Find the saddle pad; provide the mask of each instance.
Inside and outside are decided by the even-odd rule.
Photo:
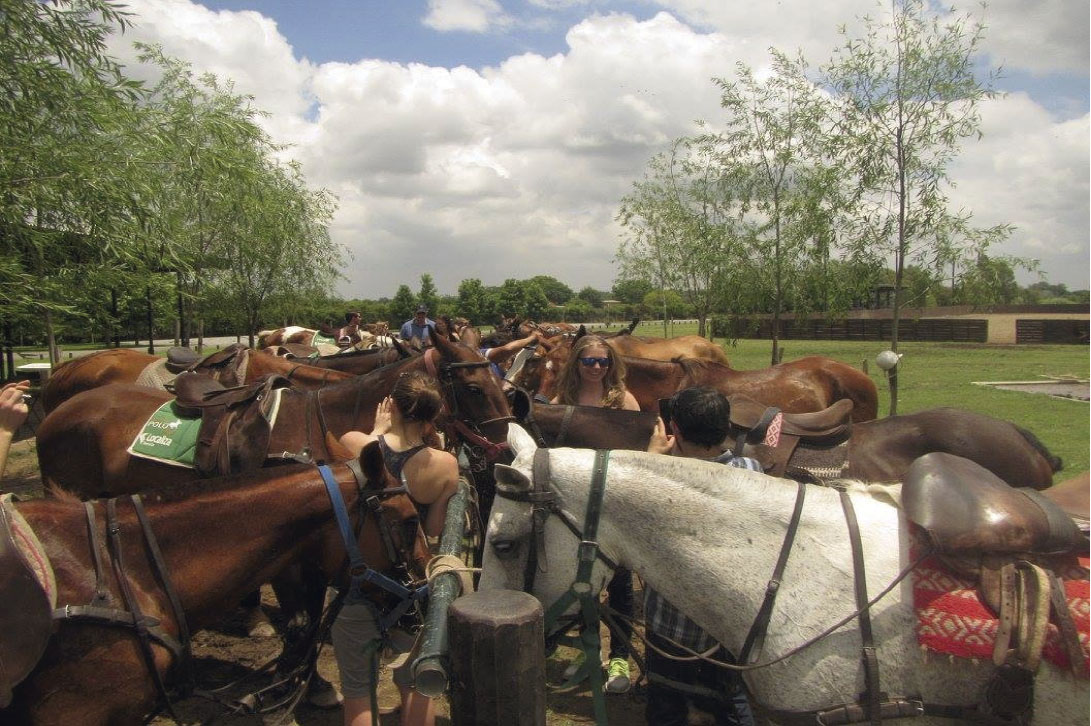
[[[337,341],[332,337],[325,335],[319,331],[316,331],[313,336],[311,344],[316,347],[323,345],[337,347]]]
[[[136,385],[144,386],[161,390],[167,390],[167,385],[173,382],[177,375],[167,370],[167,360],[163,358],[147,365],[135,381]]]
[[[0,496],[0,506],[4,509],[14,542],[44,591],[49,601],[51,609],[56,607],[57,597],[57,588],[54,572],[44,548],[29,524],[13,504],[13,494],[7,493]]]
[[[917,631],[919,644],[927,651],[991,662],[999,620],[981,599],[973,583],[949,570],[933,557],[927,557],[912,573],[914,602],[918,619]],[[1088,673],[1089,633],[1089,584],[1087,570],[1074,561],[1071,570],[1062,577],[1069,608],[1078,633],[1080,647],[1084,655],[1084,673]],[[1044,659],[1061,667],[1067,666],[1068,659],[1060,642],[1058,628],[1051,622],[1048,626],[1046,643],[1042,653]]]
[[[192,418],[178,415],[174,401],[167,401],[151,415],[127,450],[130,455],[184,468],[195,468],[195,458],[197,441],[201,423],[200,416]],[[275,424],[283,389],[273,389],[271,392],[274,398],[266,416],[271,429]]]

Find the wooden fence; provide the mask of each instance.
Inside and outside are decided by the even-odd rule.
[[[1088,344],[1091,330],[1091,322],[1086,320],[1038,319],[1016,319],[1016,344]]]
[[[831,321],[816,319],[793,320],[780,320],[779,339],[840,340],[891,340],[893,320],[888,319],[847,319]],[[899,322],[899,341],[968,342],[983,343],[987,341],[988,321],[983,319],[941,318],[923,318],[919,319],[904,319]],[[732,319],[718,318],[713,321],[713,334],[720,337],[771,339],[774,322],[770,319]]]

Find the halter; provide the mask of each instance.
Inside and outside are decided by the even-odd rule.
[[[377,617],[380,634],[385,635],[390,628],[412,605],[425,599],[428,594],[428,584],[417,587],[404,585],[370,567],[364,560],[357,543],[358,533],[353,532],[345,504],[338,485],[328,465],[322,464],[318,468],[326,488],[348,556],[348,568],[350,583],[348,590],[350,597],[364,600],[362,589],[365,583],[370,583],[393,595],[399,602],[385,614]],[[408,493],[404,479],[399,487],[390,487],[375,491],[364,490],[360,484],[362,477],[358,462],[352,461],[346,463],[353,472],[359,497],[358,508],[361,513],[361,528],[366,512],[364,506],[375,516],[385,546],[391,561],[408,572],[408,563],[395,548],[389,520],[381,510],[381,500]]]
[[[460,416],[455,385],[454,372],[461,369],[488,367],[489,361],[444,362],[437,366],[435,358],[439,355],[435,348],[429,348],[423,356],[427,372],[438,379],[444,390],[444,398],[453,427],[471,448],[481,451],[486,461],[491,462],[498,460],[509,447],[506,442],[497,443],[491,441],[481,433],[480,427],[500,422],[514,422],[515,418],[510,415],[502,416],[475,423]]]
[[[537,571],[549,571],[545,547],[545,524],[552,513],[580,540],[576,578],[568,590],[545,610],[544,627],[548,648],[562,641],[579,646],[585,654],[584,662],[566,685],[577,683],[586,676],[590,677],[596,724],[607,724],[603,687],[603,674],[598,665],[599,643],[599,612],[598,593],[594,592],[590,580],[595,560],[601,560],[613,572],[619,565],[603,553],[596,539],[603,501],[610,450],[596,450],[588,499],[582,530],[577,519],[558,504],[556,492],[547,489],[549,480],[549,450],[540,448],[534,454],[531,492],[516,491],[497,483],[497,495],[513,501],[528,502],[532,504],[532,528],[523,586],[524,592],[533,593]],[[577,640],[566,639],[564,635],[576,623],[584,625]],[[576,616],[564,615],[572,604],[580,605]]]

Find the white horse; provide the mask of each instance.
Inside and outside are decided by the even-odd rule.
[[[760,606],[792,513],[797,490],[796,483],[705,461],[615,450],[610,457],[597,540],[605,557],[635,572],[737,655]],[[770,622],[761,661],[785,654],[857,610],[853,587],[853,564],[845,519],[837,490],[809,486],[800,523]],[[883,692],[936,704],[975,706],[994,665],[927,654],[918,644],[910,578],[906,578],[870,609]],[[855,619],[812,646],[773,665],[743,674],[754,701],[769,708],[810,711],[853,702],[866,690],[860,635]],[[488,526],[480,588],[523,589],[531,523],[531,504],[517,499],[530,490],[535,443],[525,431],[512,424],[507,442],[518,455],[511,466],[495,466],[498,493]],[[859,488],[849,494],[861,528],[868,596],[879,594],[910,562],[908,532],[898,507]],[[1043,661],[1035,679],[1035,725],[1088,724],[1089,684]],[[556,505],[582,527],[591,482],[594,451],[578,449],[555,449],[548,451],[549,481],[538,485],[556,492]],[[548,566],[534,575],[533,593],[547,608],[568,590],[575,577],[578,540],[556,513],[545,521],[543,544]],[[600,559],[593,570],[591,585],[599,593],[611,575]],[[951,724],[952,720],[926,717],[905,720],[915,724]]]

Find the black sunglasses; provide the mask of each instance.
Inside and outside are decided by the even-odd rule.
[[[611,361],[609,357],[580,357],[579,360],[582,365],[586,367],[593,367],[597,364],[599,367],[606,368],[610,367]]]

